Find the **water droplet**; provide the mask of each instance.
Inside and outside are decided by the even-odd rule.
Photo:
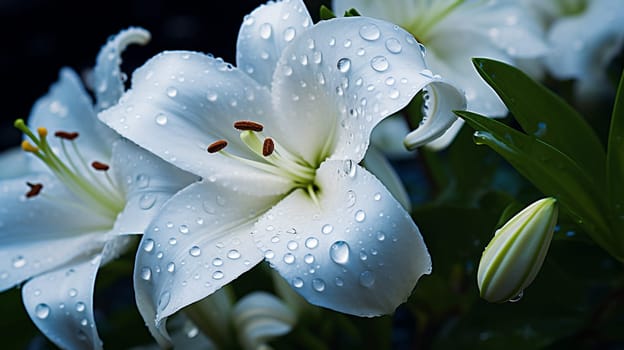
[[[137,186],[140,188],[146,188],[149,186],[150,178],[148,175],[143,174],[138,174],[135,179]]]
[[[173,273],[175,270],[175,263],[171,262],[169,262],[166,267],[168,272]]]
[[[344,280],[342,278],[338,277],[337,278],[336,276],[335,281],[336,286],[341,287],[344,285]]]
[[[176,97],[177,96],[178,90],[174,87],[168,87],[166,90],[167,95],[172,98]]]
[[[71,297],[76,297],[78,295],[78,291],[74,288],[72,288],[68,290],[68,295]]]
[[[301,278],[297,277],[292,280],[292,284],[295,288],[299,288],[303,287],[304,283],[304,282]]]
[[[380,241],[384,241],[386,237],[384,232],[382,231],[377,231],[376,236],[377,240]]]
[[[365,287],[369,288],[373,286],[375,282],[375,278],[372,272],[365,270],[360,274],[359,279],[360,284]]]
[[[360,260],[364,261],[367,260],[368,256],[364,250],[361,250],[359,254]]]
[[[171,246],[172,244],[172,246],[177,244],[177,239],[175,237],[171,237],[168,242]]]
[[[323,292],[325,289],[325,283],[322,279],[316,278],[312,280],[312,286],[315,291],[319,292]]]
[[[27,261],[26,260],[23,256],[20,255],[13,258],[12,263],[13,267],[16,268],[21,268],[25,266]]]
[[[85,318],[83,318],[80,322],[81,325],[86,327],[88,324],[88,320]]]
[[[254,24],[255,23],[255,19],[254,17],[250,15],[246,15],[244,18],[244,22],[243,20],[244,25],[249,26]]]
[[[218,98],[218,94],[215,92],[209,92],[206,94],[206,98],[211,102],[215,102]]]
[[[346,193],[346,204],[347,208],[351,208],[352,207],[356,204],[357,198],[355,192],[352,190],[348,190]]]
[[[268,251],[265,251],[264,255],[266,259],[273,259],[275,257],[275,253],[271,250],[266,250]]]
[[[378,72],[382,72],[386,71],[389,67],[389,63],[386,57],[384,56],[375,56],[375,57],[371,59],[370,64],[373,69]]]
[[[265,40],[270,38],[272,34],[272,28],[271,24],[267,23],[263,23],[260,27],[260,33],[259,33],[261,38],[265,39]]]
[[[402,47],[399,40],[395,38],[390,38],[386,40],[385,45],[386,49],[391,53],[396,54],[400,53],[402,51]]]
[[[426,53],[426,48],[423,44],[419,43],[418,42],[419,49],[421,53],[421,56],[424,57],[425,57]]]
[[[168,120],[166,115],[162,113],[158,113],[155,118],[156,123],[159,125],[163,126],[167,124]]]
[[[311,238],[307,238],[305,242],[305,246],[310,249],[313,249],[317,247],[319,243],[318,239],[317,239],[313,237],[309,237]]]
[[[340,58],[337,63],[337,67],[340,72],[345,73],[349,71],[351,66],[351,60],[347,58]]]
[[[366,213],[362,210],[357,210],[354,216],[354,217],[357,222],[362,222],[364,221],[366,217]]]
[[[519,302],[522,298],[524,294],[524,293],[523,289],[519,294],[514,297],[509,299],[508,302],[513,303]]]
[[[348,176],[353,177],[355,176],[357,167],[353,161],[354,160],[348,159],[343,162],[343,170]]]
[[[286,76],[291,76],[293,74],[293,70],[291,66],[286,64],[282,66],[282,73]]]
[[[374,24],[368,24],[360,27],[359,32],[360,36],[365,40],[372,41],[379,39],[381,33],[378,27]]]
[[[158,308],[161,310],[163,310],[168,306],[171,296],[170,292],[166,291],[160,295],[158,303]]]
[[[284,255],[283,260],[286,264],[293,264],[295,261],[295,256],[293,254],[289,253],[288,253]]]
[[[241,257],[241,253],[237,250],[236,249],[232,249],[227,253],[227,257],[230,259],[235,260],[240,258]]]
[[[398,89],[395,89],[393,88],[389,90],[388,95],[391,99],[396,99],[400,97],[400,93]]]
[[[153,194],[149,193],[145,193],[140,197],[139,202],[139,207],[144,210],[146,210],[151,209],[154,205],[156,201],[156,196]]]
[[[344,47],[347,48],[351,47],[352,43],[353,42],[349,39],[345,39],[344,43],[343,44]]]
[[[218,280],[222,279],[224,277],[224,273],[221,271],[215,271],[212,276],[213,279]]]
[[[201,255],[201,251],[200,247],[196,246],[194,246],[189,249],[189,254],[194,257],[197,257]]]
[[[190,230],[189,229],[188,225],[183,224],[181,225],[180,225],[178,230],[179,230],[180,233],[184,234],[188,234]]]
[[[155,244],[154,240],[149,238],[145,240],[143,246],[144,251],[149,253],[153,251]]]
[[[313,62],[316,64],[320,64],[322,61],[322,53],[319,51],[315,51],[313,54]]]
[[[296,30],[292,27],[289,27],[285,29],[283,33],[283,37],[286,42],[289,42],[293,40],[296,34]]]
[[[140,275],[143,280],[148,281],[151,279],[152,271],[149,267],[142,267],[141,272],[140,270]]]
[[[84,312],[86,308],[86,305],[82,302],[77,302],[76,305],[76,311],[79,312]]]
[[[348,262],[349,258],[350,250],[349,245],[344,241],[335,241],[330,248],[330,256],[332,260],[336,263],[340,264],[344,264]]]
[[[35,315],[40,319],[45,319],[49,316],[51,311],[50,307],[47,304],[41,303],[35,307]]]
[[[329,41],[329,45],[330,47],[334,47],[336,43],[336,41],[335,37],[331,37]]]
[[[295,241],[292,240],[287,243],[287,248],[292,251],[296,250],[298,247],[298,243]]]
[[[308,264],[310,264],[314,263],[315,259],[313,255],[311,254],[306,254],[304,257],[304,262]]]
[[[375,193],[373,197],[375,201],[377,201],[381,200],[381,194],[379,193]]]
[[[330,224],[324,224],[321,229],[321,232],[324,234],[330,234],[333,230],[333,226]],[[315,246],[318,245],[318,240],[317,242],[315,238]]]

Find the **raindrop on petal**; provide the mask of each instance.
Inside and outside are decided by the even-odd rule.
[[[272,28],[271,24],[267,23],[263,23],[260,27],[260,33],[259,33],[261,38],[265,39],[265,40],[270,38],[272,34]]]
[[[143,246],[144,251],[149,253],[153,251],[155,244],[154,240],[149,238],[145,240]]]
[[[301,278],[297,277],[292,280],[292,284],[295,288],[299,288],[303,287],[304,283],[304,282]]]
[[[51,311],[50,307],[47,304],[41,303],[35,307],[35,315],[40,319],[45,319],[49,316]]]
[[[240,258],[241,257],[241,253],[237,250],[236,249],[232,249],[227,253],[227,257],[230,259],[235,260]]]
[[[146,193],[141,196],[139,200],[139,207],[144,210],[146,210],[151,209],[154,205],[156,201],[156,196],[150,193]]]
[[[330,224],[326,224],[322,226],[321,231],[324,234],[330,234],[333,230],[333,226]],[[315,246],[318,245],[318,241],[314,242],[316,243]]]
[[[313,249],[317,247],[319,243],[318,239],[317,239],[314,237],[309,237],[311,238],[307,238],[305,242],[305,246],[310,249]],[[324,226],[325,228],[325,225]]]
[[[382,72],[386,71],[389,67],[388,59],[384,56],[375,56],[375,57],[371,59],[370,63],[372,68],[376,71],[378,72]]]
[[[379,39],[381,33],[378,27],[374,24],[368,24],[360,27],[359,32],[360,36],[365,40],[369,41],[373,41]]]
[[[329,252],[331,259],[336,263],[341,264],[345,264],[349,261],[350,250],[349,245],[344,241],[337,241],[332,244]]]
[[[148,281],[151,279],[152,271],[149,267],[143,267],[140,272],[140,275],[143,280]]]
[[[366,213],[362,210],[357,210],[354,216],[354,217],[357,222],[362,222],[364,221],[366,217]]]
[[[196,257],[197,257],[201,255],[201,251],[200,247],[196,246],[194,246],[190,248],[189,253],[191,256]]]
[[[390,38],[386,40],[385,44],[386,48],[390,53],[397,54],[401,52],[402,51],[402,47],[399,40],[395,38]]]
[[[350,69],[351,65],[351,60],[347,58],[342,58],[338,60],[337,65],[338,70],[343,73],[347,73]]]
[[[360,274],[359,281],[362,286],[369,288],[373,286],[375,282],[375,278],[372,272],[367,270],[365,270]]]
[[[323,292],[325,289],[325,283],[322,279],[316,278],[312,280],[312,286],[315,291],[319,292]]]
[[[160,113],[156,115],[155,120],[157,124],[163,126],[167,124],[168,120],[166,115],[162,113]]]
[[[295,261],[295,256],[293,254],[289,253],[288,253],[284,255],[283,260],[286,264],[293,264]]]
[[[218,280],[222,279],[224,277],[224,273],[221,271],[215,271],[212,276],[213,279]]]
[[[286,42],[289,42],[293,40],[296,34],[296,30],[293,27],[289,27],[284,30],[283,37]]]
[[[82,312],[86,309],[86,305],[82,302],[78,302],[77,304],[76,302],[76,311],[81,312]]]
[[[168,272],[173,273],[175,270],[175,263],[171,262],[169,262],[166,267]]]

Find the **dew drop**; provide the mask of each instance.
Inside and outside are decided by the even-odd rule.
[[[178,229],[180,233],[184,234],[188,234],[190,230],[189,229],[188,225],[183,224],[181,225],[180,225]]]
[[[152,271],[149,267],[143,267],[140,272],[140,275],[143,280],[148,281],[151,279]]]
[[[375,278],[372,272],[365,270],[360,274],[359,279],[360,284],[365,287],[369,288],[373,286],[375,282]]]
[[[85,308],[86,310],[86,305],[82,302],[77,302],[76,305],[76,311],[79,312],[84,312]]]
[[[221,271],[216,271],[212,274],[212,278],[216,280],[219,280],[223,278],[224,277],[224,273]]]
[[[178,90],[174,87],[168,87],[166,90],[167,95],[172,98],[176,97],[178,93]]]
[[[342,278],[338,277],[337,278],[336,276],[335,281],[336,286],[341,287],[344,285],[344,280]]]
[[[370,64],[373,69],[378,72],[382,72],[386,71],[389,67],[388,59],[384,56],[376,56],[371,59]]]
[[[390,38],[386,40],[385,45],[386,49],[391,53],[396,54],[400,53],[402,51],[402,47],[399,40],[395,38]]]
[[[136,183],[139,188],[146,188],[149,186],[150,178],[148,175],[142,174],[140,174],[136,176]]]
[[[232,249],[227,253],[227,257],[230,259],[235,260],[240,258],[241,257],[241,253],[237,250],[236,249]]]
[[[330,256],[332,260],[336,263],[340,264],[344,264],[348,263],[350,251],[349,246],[346,242],[342,241],[335,241],[330,248]]]
[[[318,239],[317,239],[313,237],[309,237],[311,238],[307,238],[305,242],[305,246],[310,249],[313,249],[317,247],[319,243]],[[325,227],[325,226],[326,225],[322,226]]]
[[[374,24],[368,24],[360,27],[359,32],[360,36],[365,40],[369,41],[373,41],[379,39],[381,33],[378,27]]]
[[[160,113],[156,115],[155,120],[157,124],[162,126],[166,125],[168,120],[167,121],[167,116],[162,113]]]
[[[161,310],[163,310],[168,306],[171,296],[170,292],[166,291],[160,295],[158,303],[158,308]]]
[[[396,89],[392,88],[388,93],[388,97],[390,97],[392,99],[398,99],[400,97],[400,93],[398,89]]]
[[[47,318],[50,314],[51,311],[49,306],[47,304],[41,303],[35,307],[35,313],[37,317],[38,318],[43,320]]]
[[[381,200],[381,194],[379,193],[375,193],[373,197],[375,201],[377,201]]]
[[[354,217],[356,221],[361,223],[362,222],[364,221],[366,217],[366,213],[362,210],[357,210],[354,216]]]
[[[343,170],[348,176],[353,177],[355,176],[357,167],[351,159],[348,159],[343,162]]]
[[[20,255],[13,258],[12,262],[12,266],[15,268],[21,268],[25,266],[26,264],[26,259],[22,256]]]
[[[356,204],[357,198],[355,192],[352,190],[348,190],[346,194],[346,202],[347,208],[351,208],[352,207]]]
[[[293,254],[289,253],[288,253],[284,255],[283,260],[286,264],[293,264],[295,261],[295,256]]]
[[[201,255],[201,251],[200,247],[196,246],[194,246],[189,249],[189,254],[194,257],[197,257]]]
[[[168,242],[171,246],[172,244],[172,246],[177,244],[177,239],[175,237],[171,237]]]
[[[313,62],[316,64],[320,64],[322,61],[322,53],[319,51],[315,51],[312,56]]]
[[[153,251],[155,244],[154,240],[149,238],[144,241],[144,243],[143,248],[145,252],[149,252],[148,253]]]
[[[312,286],[315,291],[319,292],[323,292],[325,289],[325,283],[322,279],[316,278],[312,280]]]
[[[292,280],[292,284],[295,288],[299,288],[303,287],[304,283],[304,282],[301,278],[297,277]]]
[[[419,43],[418,42],[419,49],[421,53],[421,56],[424,57],[425,57],[426,53],[426,48],[423,44]]]
[[[212,266],[213,265],[217,267],[222,266],[223,264],[223,260],[220,258],[214,258],[212,262]]]
[[[368,256],[365,251],[361,250],[359,254],[360,260],[365,261],[368,259]]]
[[[275,253],[271,250],[266,250],[268,251],[265,251],[264,255],[266,259],[273,259],[275,257]]]
[[[298,243],[295,241],[292,240],[287,243],[287,248],[292,251],[296,250],[298,247]]]
[[[206,96],[207,100],[211,102],[215,102],[218,98],[218,94],[215,92],[208,92]]]
[[[384,232],[382,231],[377,231],[376,233],[376,237],[378,241],[384,241],[386,237]]]
[[[139,200],[139,207],[144,210],[146,210],[151,209],[154,205],[156,201],[156,196],[150,193],[146,193],[141,196]]]
[[[313,255],[311,254],[306,254],[304,257],[304,262],[308,264],[310,264],[314,263],[315,259]]]
[[[333,226],[330,224],[326,224],[322,226],[321,231],[324,234],[330,234],[333,230]],[[315,238],[314,240],[315,242],[314,246],[317,246],[318,244],[318,242]]]
[[[72,288],[68,290],[68,295],[71,297],[76,297],[78,295],[78,291],[74,288]]]
[[[520,293],[514,297],[509,299],[508,302],[513,303],[519,302],[523,297],[524,293],[524,291],[520,291]]]
[[[272,28],[271,24],[267,23],[263,23],[260,27],[260,31],[259,33],[261,38],[266,40],[270,38],[272,34]]]
[[[350,70],[351,66],[351,60],[347,58],[342,58],[338,60],[337,65],[338,70],[343,73],[347,73]]]
[[[173,273],[175,270],[175,263],[171,262],[169,262],[166,267],[168,272]]]
[[[289,42],[293,40],[296,34],[296,30],[292,27],[289,27],[285,29],[283,33],[283,37],[286,42]]]

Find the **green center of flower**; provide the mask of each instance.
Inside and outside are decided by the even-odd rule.
[[[294,188],[301,188],[307,191],[310,196],[315,200],[318,189],[315,183],[316,167],[310,164],[300,157],[290,152],[270,137],[264,136],[263,132],[264,128],[262,124],[252,121],[242,120],[234,123],[234,127],[240,131],[240,138],[250,151],[257,156],[253,159],[243,158],[223,150],[227,145],[227,141],[222,139],[214,142],[208,146],[207,151],[210,153],[219,153],[225,156],[242,162],[257,169],[279,176],[286,178],[292,182]]]
[[[425,11],[427,12],[416,17],[412,23],[408,23],[406,27],[411,34],[422,44],[425,44],[428,40],[432,29],[442,20],[455,10],[458,6],[462,4],[464,0],[457,0],[447,5],[441,4],[440,5],[432,4],[430,8]]]
[[[87,162],[81,153],[76,142],[79,134],[75,132],[58,131],[53,134],[61,140],[61,153],[64,159],[57,155],[47,140],[48,130],[43,127],[38,128],[36,134],[26,126],[22,118],[15,121],[14,126],[25,134],[30,140],[24,140],[21,146],[23,150],[33,154],[43,162],[68,189],[87,205],[101,214],[114,219],[124,206],[124,198],[119,188],[108,173],[109,165],[98,161]],[[26,183],[31,189],[25,194],[28,199],[42,194],[43,184]]]

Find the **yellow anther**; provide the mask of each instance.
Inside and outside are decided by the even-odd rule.
[[[39,148],[30,143],[28,140],[23,140],[21,144],[21,147],[24,151],[33,153],[37,153],[39,152]]]
[[[48,132],[47,128],[43,127],[39,127],[38,129],[37,127],[37,131],[40,137],[41,138],[45,138],[47,136]]]

